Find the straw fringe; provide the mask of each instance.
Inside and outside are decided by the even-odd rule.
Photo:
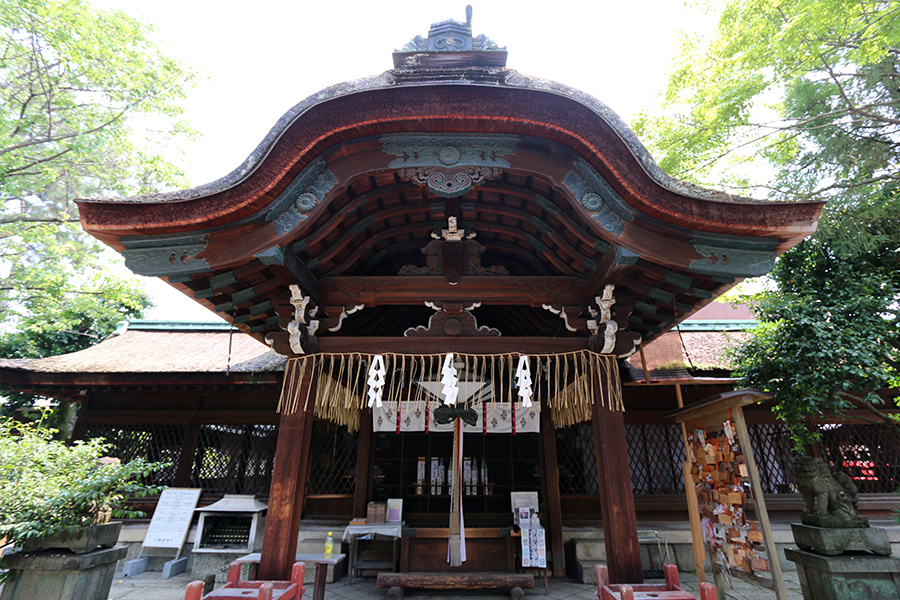
[[[358,430],[361,410],[365,409],[368,392],[367,380],[372,354],[349,353],[309,355],[290,359],[286,367],[282,391],[278,406],[280,413],[289,414],[312,407],[315,416],[345,426],[352,432]],[[590,420],[594,399],[603,407],[617,411],[624,411],[618,365],[615,356],[583,351],[568,353],[530,356],[535,401],[542,400],[550,409],[555,427],[563,427]],[[405,354],[384,354],[387,379],[383,394],[383,402],[396,408],[398,401],[407,405],[436,400],[425,388],[413,382],[427,380],[440,381],[444,354],[411,355]],[[515,370],[520,354],[475,355],[471,354],[454,354],[461,384],[485,380],[493,385],[487,389],[478,389],[473,401],[509,404],[519,399],[515,384]]]

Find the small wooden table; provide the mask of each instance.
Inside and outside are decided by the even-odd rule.
[[[315,573],[312,600],[323,600],[327,575],[327,567],[330,565],[336,565],[346,558],[346,554],[333,554],[331,558],[325,558],[324,554],[297,554],[295,560],[315,565]],[[251,553],[238,559],[237,562],[247,563],[257,565],[260,561],[260,553]]]
[[[373,569],[382,570],[389,567],[392,572],[396,572],[399,558],[399,550],[398,543],[402,535],[403,523],[386,523],[378,524],[347,525],[341,540],[350,542],[350,555],[348,569],[349,584],[353,583],[353,578],[361,569]],[[382,536],[393,539],[393,557],[391,563],[376,561],[361,561],[359,555],[360,551],[358,538],[365,535]]]

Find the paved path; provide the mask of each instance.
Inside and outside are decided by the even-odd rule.
[[[185,588],[192,578],[186,574],[167,580],[161,580],[159,572],[146,572],[128,579],[114,578],[109,600],[183,600]],[[526,590],[526,597],[535,600],[580,600],[596,598],[596,586],[577,583],[571,580],[550,579],[550,592],[545,593],[542,582],[537,579],[535,589]],[[374,578],[357,578],[351,586],[346,583],[348,578],[344,577],[326,587],[325,600],[346,600],[385,599],[385,591],[376,588]],[[775,600],[774,592],[757,588],[747,583],[735,580],[733,589],[726,589],[727,600]],[[436,600],[491,598],[509,598],[508,595],[471,592],[458,593],[409,591],[403,597]],[[796,572],[785,572],[785,580],[789,600],[802,600]],[[697,585],[695,575],[685,573],[680,576],[684,587],[696,591]],[[312,585],[307,583],[307,592],[304,597],[311,596]]]

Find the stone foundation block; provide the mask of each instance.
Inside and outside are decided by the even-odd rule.
[[[127,550],[123,547],[115,547],[82,554],[45,551],[27,554],[23,553],[7,555],[4,559],[11,572],[12,576],[4,585],[0,596],[0,600],[28,599],[53,600],[107,600],[117,561],[125,556]]]
[[[900,559],[892,557],[865,555],[824,556],[801,550],[787,549],[785,553],[788,560],[796,564],[804,600],[884,600],[890,598],[900,598]]]

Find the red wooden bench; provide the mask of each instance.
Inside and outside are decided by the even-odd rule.
[[[601,564],[596,566],[597,585],[598,589],[597,594],[598,600],[697,600],[692,592],[681,589],[677,567],[671,564],[664,564],[664,571],[665,583],[657,584],[610,584],[609,573],[607,567]],[[717,600],[715,585],[705,582],[700,584],[700,600]]]
[[[278,581],[240,580],[242,562],[236,561],[229,565],[226,584],[204,596],[202,594],[204,581],[194,581],[187,586],[185,600],[227,600],[231,599],[266,600],[299,600],[305,591],[304,585],[305,567],[304,562],[296,562],[293,566],[290,581]]]

